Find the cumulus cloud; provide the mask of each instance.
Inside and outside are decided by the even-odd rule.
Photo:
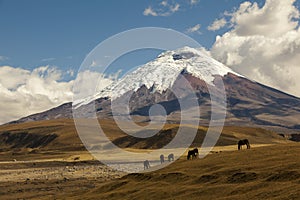
[[[295,0],[266,0],[265,4],[260,8],[257,3],[245,2],[240,5],[238,9],[231,13],[226,13],[233,28],[221,36],[217,36],[215,43],[211,49],[212,56],[231,67],[236,71],[252,79],[300,97],[300,83],[299,79],[300,75],[300,68],[299,64],[300,56],[300,32],[298,18],[299,20],[299,10],[294,6]]]
[[[187,32],[190,33],[196,33],[201,34],[200,30],[201,26],[200,24],[196,24],[196,25],[187,29]]]
[[[0,69],[0,92],[1,96],[0,101],[0,123],[4,123],[31,114],[43,111],[52,107],[57,106],[65,102],[71,101],[72,97],[72,87],[73,81],[65,82],[60,81],[63,74],[60,70],[46,66],[39,67],[31,71],[19,68],[16,68],[8,66],[2,66]]]
[[[173,3],[169,3],[167,0],[163,0],[165,1],[160,2],[160,4],[154,8],[152,6],[148,6],[143,12],[143,15],[148,16],[162,16],[164,17],[169,16],[179,11],[180,9],[180,4],[172,2]]]
[[[74,93],[81,91],[80,95],[77,95],[77,98],[86,98],[93,95],[98,91],[100,91],[117,80],[121,72],[121,71],[105,76],[98,72],[88,70],[81,72],[77,75],[76,79],[68,81],[63,81],[64,76],[74,76],[74,71],[70,69],[64,72],[55,67],[43,66],[30,70],[22,69],[9,66],[0,66],[0,96],[1,94],[0,103],[0,124],[15,120],[28,115],[38,113],[60,105],[66,102],[71,102],[73,99]],[[74,88],[74,81],[78,84]],[[96,85],[96,91],[95,90],[95,83]]]
[[[209,25],[207,29],[211,31],[216,31],[224,27],[227,23],[226,19],[224,18],[220,18],[222,19],[216,19],[210,26]]]
[[[237,11],[231,14],[231,22],[235,27],[235,32],[241,36],[262,35],[270,37],[277,37],[290,31],[294,29],[298,26],[298,21],[294,19],[299,19],[299,10],[293,5],[296,0],[287,0],[283,1],[279,0],[266,0],[265,4],[261,9],[255,1],[254,3],[246,2],[242,3]]]
[[[76,78],[74,88],[73,90],[75,95],[76,101],[78,100],[85,99],[91,97],[95,95],[95,93],[99,92],[105,88],[110,85],[116,80],[117,80],[119,75],[121,71],[119,71],[116,73],[109,76],[105,76],[105,75],[95,71],[86,70],[84,71],[79,73]]]

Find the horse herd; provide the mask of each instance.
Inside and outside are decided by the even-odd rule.
[[[145,160],[144,163],[144,169],[149,169],[150,167],[150,162],[147,160]],[[168,160],[169,162],[174,161],[174,154],[172,153],[168,155]],[[160,155],[160,161],[162,165],[165,161],[165,158],[163,154]]]
[[[193,150],[189,150],[187,156],[187,160],[194,159],[198,157],[199,153],[198,148],[194,148]],[[247,146],[247,149],[250,149],[250,144],[248,139],[242,139],[244,140],[239,140],[237,144],[238,144],[238,150],[242,150],[242,146],[245,145]],[[147,160],[145,160],[144,163],[144,169],[149,169],[150,167],[150,162]],[[174,154],[172,153],[168,155],[168,160],[169,162],[174,161]],[[162,165],[165,161],[165,158],[163,154],[161,155],[160,156],[160,161]]]

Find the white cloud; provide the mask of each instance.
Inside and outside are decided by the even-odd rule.
[[[231,67],[236,71],[248,77],[264,84],[266,84],[297,96],[300,96],[300,83],[299,79],[300,75],[300,68],[299,64],[300,56],[300,30],[298,26],[299,10],[294,6],[295,0],[266,0],[265,5],[260,8],[257,3],[243,2],[238,9],[228,15],[232,24],[232,29],[223,35],[217,37],[215,43],[211,49],[212,56]]]
[[[158,16],[158,14],[153,10],[151,6],[150,6],[144,10],[143,15],[148,16]]]
[[[196,25],[187,29],[187,32],[190,33],[196,33],[201,34],[201,32],[199,31],[201,27],[201,25],[200,24],[196,24]]]
[[[227,21],[223,18],[219,19],[216,19],[209,27],[208,25],[208,30],[212,31],[216,31],[224,27],[227,23]]]
[[[21,85],[25,84],[26,81],[29,77],[31,72],[30,71],[19,68],[13,68],[9,66],[4,66],[0,68],[0,81],[1,85],[9,90],[13,90],[14,89]]]
[[[0,123],[4,123],[31,114],[43,111],[50,108],[72,100],[72,89],[73,81],[66,82],[60,81],[63,75],[60,70],[46,66],[39,67],[31,71],[19,68],[15,68],[8,66],[2,66],[0,69],[0,96],[1,94],[0,103]]]
[[[168,4],[169,3],[165,0],[160,3],[162,6],[167,6]]]
[[[106,76],[98,72],[88,70],[79,73],[76,78],[75,80],[64,81],[62,80],[65,75],[74,76],[74,70],[68,70],[64,72],[54,67],[44,66],[39,67],[32,70],[28,70],[9,66],[0,66],[0,97],[0,124],[15,120],[28,115],[44,111],[62,104],[66,102],[71,102],[73,99],[73,94],[79,91],[85,91],[76,97],[85,98],[95,93],[95,83],[97,91],[101,90],[112,83],[117,80],[121,72],[121,70],[113,74]],[[73,84],[76,79],[76,89]]]
[[[257,3],[244,2],[240,5],[239,9],[232,14],[231,22],[235,27],[235,31],[238,35],[243,36],[258,35],[262,35],[270,37],[277,37],[288,32],[289,31],[295,29],[298,25],[298,21],[293,20],[296,18],[299,18],[299,12],[297,8],[292,4],[297,0],[266,0],[265,5],[260,9]]]
[[[174,5],[170,5],[170,11],[171,13],[175,13],[175,12],[179,11],[180,6],[181,5],[177,3]]]
[[[199,3],[199,0],[190,0],[190,3],[191,5],[195,5]]]
[[[95,92],[100,91],[111,84],[118,78],[120,71],[107,77],[100,73],[95,71],[86,70],[84,71],[79,73],[76,78],[75,83],[76,81],[76,85],[74,85],[74,92],[76,100],[85,99],[85,98],[93,96]],[[96,91],[95,90],[96,87]]]
[[[143,15],[148,16],[162,16],[164,17],[169,16],[179,11],[180,9],[180,4],[172,2],[173,3],[170,3],[166,0],[165,0],[161,2],[160,3],[157,7],[153,8],[152,6],[147,7],[143,12]]]
[[[197,49],[199,50],[204,54],[209,57],[212,57],[211,52],[205,48],[204,47],[201,47]]]

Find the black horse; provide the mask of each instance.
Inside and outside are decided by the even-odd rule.
[[[164,159],[164,155],[162,155],[164,154],[160,155],[160,159],[161,165],[165,160]]]
[[[190,150],[188,151],[187,160],[194,159],[196,158],[199,153],[197,148],[192,149],[194,150]]]
[[[144,170],[147,169],[151,168],[150,167],[150,162],[147,160],[145,160],[144,163]]]
[[[250,150],[250,144],[248,140],[249,139],[242,139],[244,140],[239,140],[238,143],[238,150],[241,150],[243,145],[246,145],[248,150],[249,148]]]

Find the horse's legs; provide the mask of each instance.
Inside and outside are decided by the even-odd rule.
[[[247,149],[250,149],[250,145],[251,144],[247,143]]]

